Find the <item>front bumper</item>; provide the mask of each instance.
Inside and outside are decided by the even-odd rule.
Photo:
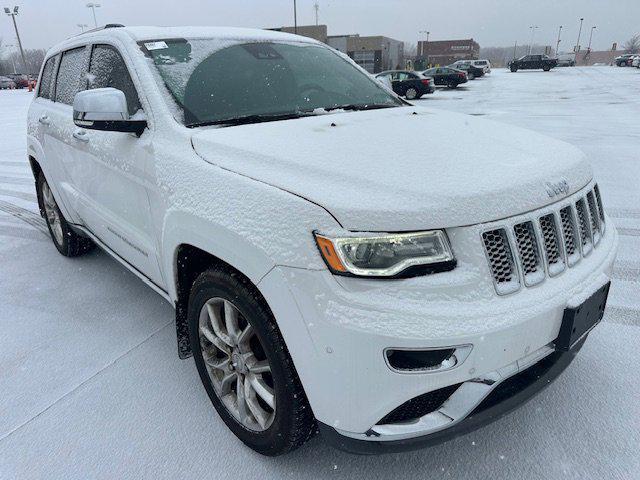
[[[384,282],[332,276],[327,270],[309,270],[301,268],[275,267],[258,285],[277,319],[316,418],[327,435],[339,436],[341,442],[361,442],[411,444],[426,435],[431,439],[445,437],[444,431],[461,432],[459,425],[474,425],[477,405],[506,379],[518,374],[544,357],[554,355],[552,346],[559,333],[566,306],[587,297],[608,281],[616,254],[618,238],[614,226],[607,220],[607,228],[598,245],[586,258],[555,277],[507,296],[496,296],[480,241],[481,233],[492,225],[451,229],[448,233],[458,260],[458,267],[453,271],[430,276]],[[387,349],[412,350],[442,349],[472,345],[470,353],[453,368],[441,371],[399,372],[389,368],[384,353]],[[458,402],[456,414],[443,412],[413,421],[382,421],[393,411],[413,399],[454,385],[462,385],[473,401]]]
[[[426,435],[382,441],[370,438],[366,439],[341,435],[336,429],[319,422],[319,429],[325,440],[337,449],[358,454],[372,454],[389,453],[412,450],[435,445],[468,433],[494,421],[521,406],[549,385],[569,366],[584,343],[584,338],[571,352],[546,352],[546,356],[532,365],[521,367],[520,371],[506,378],[501,378],[500,372],[495,372],[484,380],[478,379],[478,390],[486,390],[487,392],[466,417],[448,427]],[[450,410],[449,414],[456,414]]]

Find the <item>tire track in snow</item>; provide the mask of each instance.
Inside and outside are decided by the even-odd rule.
[[[44,234],[49,235],[48,229],[43,218],[38,214],[26,209],[17,206],[3,200],[0,200],[0,210],[25,222],[38,230]]]
[[[17,198],[24,200],[30,201],[37,204],[37,198],[35,194],[30,193],[4,189],[0,187],[0,196],[5,196]]]
[[[6,184],[25,185],[29,185],[34,182],[33,181],[33,180],[26,177],[1,176],[0,177],[0,183]]]

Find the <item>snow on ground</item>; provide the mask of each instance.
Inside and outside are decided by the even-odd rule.
[[[25,154],[25,120],[30,95],[24,91],[0,91],[0,386],[0,480],[10,479],[271,478],[472,478],[640,478],[640,402],[640,348],[640,137],[640,71],[628,68],[561,68],[548,73],[496,71],[454,91],[442,90],[415,103],[481,116],[528,128],[574,144],[587,152],[602,188],[605,206],[619,228],[621,239],[608,312],[603,323],[592,334],[577,360],[554,384],[516,412],[474,433],[435,447],[415,452],[363,458],[333,450],[319,437],[287,457],[266,459],[244,448],[217,417],[201,387],[193,362],[177,359],[172,307],[101,251],[78,259],[65,259],[56,252],[37,213],[33,182]],[[426,150],[448,148],[426,132],[424,138],[412,139]]]

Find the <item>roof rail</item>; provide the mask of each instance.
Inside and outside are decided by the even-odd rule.
[[[114,28],[123,28],[126,26],[122,24],[111,23],[103,26],[82,32],[79,34],[72,36],[75,37],[80,36],[86,34]]]

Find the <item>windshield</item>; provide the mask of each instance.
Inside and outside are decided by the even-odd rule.
[[[141,43],[141,48],[152,61],[178,109],[177,118],[189,127],[215,124],[256,122],[316,114],[318,109],[331,110],[341,108],[356,110],[400,106],[402,102],[367,75],[331,49],[311,44],[266,42],[254,43],[234,42],[206,39],[189,40],[174,39]]]

